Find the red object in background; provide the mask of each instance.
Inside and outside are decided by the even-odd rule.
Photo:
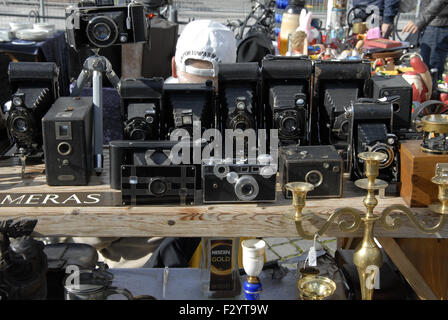
[[[402,46],[402,42],[398,41],[395,41],[387,39],[380,38],[378,39],[366,39],[364,43],[365,48],[366,47],[383,48],[383,49],[399,47]]]
[[[414,71],[408,71],[404,73],[402,77],[412,86],[413,98],[412,100],[418,102],[423,102],[427,100],[427,95],[428,89],[425,84],[419,73],[418,73]]]
[[[448,105],[448,93],[441,93],[440,96],[440,100],[446,105]]]
[[[426,96],[426,100],[429,100],[431,95],[432,89],[432,78],[428,69],[426,65],[422,60],[421,58],[417,56],[413,56],[410,60],[410,64],[414,70],[416,72],[419,74],[425,85],[427,90]]]

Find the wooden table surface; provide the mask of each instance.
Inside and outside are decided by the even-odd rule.
[[[120,191],[110,189],[108,182],[108,164],[107,153],[105,153],[105,167],[102,175],[93,177],[89,186],[79,187],[51,187],[46,184],[43,164],[28,166],[25,179],[21,179],[19,163],[17,159],[0,160],[0,219],[7,219],[25,217],[38,219],[36,234],[44,236],[99,236],[103,237],[164,236],[224,236],[229,237],[242,236],[285,237],[298,237],[294,221],[284,218],[284,214],[292,209],[291,200],[285,200],[282,193],[278,192],[276,203],[238,204],[221,204],[190,206],[120,206]],[[307,231],[312,232],[324,222],[335,209],[348,206],[364,210],[363,200],[365,192],[356,188],[353,183],[345,179],[343,198],[319,199],[307,199],[307,209],[311,209],[314,213],[304,224]],[[109,206],[83,206],[69,201],[63,206],[54,204],[50,206],[28,205],[23,200],[21,204],[6,205],[5,197],[9,194],[14,199],[23,194],[27,197],[34,194],[32,203],[48,194],[55,193],[73,194],[82,193],[100,193],[108,198]],[[387,231],[376,225],[375,230],[376,237],[409,238],[448,238],[448,223],[439,233],[432,235],[423,234],[417,231],[406,217],[402,217],[402,227],[397,231]],[[413,208],[414,212],[418,213],[419,219],[424,221],[428,227],[437,223],[439,216],[424,208]],[[406,204],[401,197],[387,195],[384,199],[378,197],[379,202],[375,212],[378,213],[391,204]],[[333,237],[362,237],[363,228],[351,234],[341,233],[335,222],[327,231],[326,236]]]

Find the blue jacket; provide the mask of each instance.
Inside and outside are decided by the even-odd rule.
[[[376,5],[379,9],[380,10],[380,14],[383,18],[383,23],[392,24],[396,15],[397,15],[399,8],[400,4],[400,0],[353,0],[353,6],[364,5],[368,6],[369,5]]]

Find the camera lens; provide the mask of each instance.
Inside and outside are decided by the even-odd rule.
[[[59,154],[65,156],[70,154],[72,150],[72,148],[70,144],[66,142],[62,142],[57,146],[57,150]]]
[[[99,47],[107,47],[115,43],[117,39],[118,35],[118,28],[116,24],[110,17],[104,16],[97,16],[90,20],[87,26],[86,31],[87,36],[92,45]]]
[[[393,163],[395,154],[393,148],[383,143],[378,143],[372,147],[370,151],[373,152],[377,152],[385,154],[387,156],[384,160],[380,162],[380,169],[383,169],[388,167]]]
[[[149,190],[153,195],[160,196],[167,192],[167,186],[165,182],[162,179],[158,178],[154,178],[149,184]]]
[[[305,181],[311,184],[315,187],[317,187],[321,185],[323,181],[323,176],[321,172],[316,170],[312,170],[307,173],[305,177]]]
[[[243,201],[251,201],[255,199],[258,195],[259,193],[259,187],[258,183],[254,177],[249,175],[245,175],[240,178],[235,185],[234,189],[235,193],[238,198],[239,199]]]
[[[99,41],[105,41],[110,38],[111,34],[111,30],[110,29],[106,24],[102,23],[98,23],[91,29],[93,29],[92,32],[95,39]]]
[[[254,191],[254,187],[250,184],[246,184],[241,187],[242,194],[245,196],[250,196],[252,195]]]
[[[297,120],[294,118],[290,116],[289,116],[285,118],[284,117],[281,123],[281,129],[289,133],[290,133],[294,132],[297,128]]]
[[[22,132],[26,132],[28,129],[28,125],[26,119],[21,117],[17,117],[13,122],[13,128],[17,131]]]

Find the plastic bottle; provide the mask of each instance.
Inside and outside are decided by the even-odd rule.
[[[279,42],[279,51],[281,55],[285,55],[288,49],[288,40],[289,34],[293,33],[296,30],[300,23],[300,13],[302,9],[304,9],[305,4],[305,0],[290,0],[289,4],[286,8],[283,14],[280,32],[278,40]]]

